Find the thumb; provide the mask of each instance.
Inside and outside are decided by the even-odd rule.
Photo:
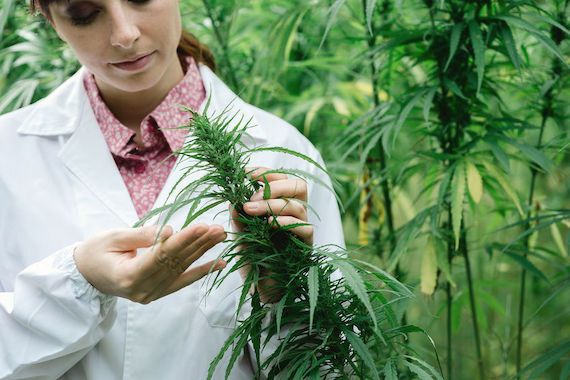
[[[162,226],[150,225],[136,228],[123,229],[113,232],[111,236],[112,246],[119,250],[124,251],[149,247],[154,244],[165,240],[173,234],[172,226]]]

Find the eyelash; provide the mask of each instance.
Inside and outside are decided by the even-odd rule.
[[[71,17],[71,21],[73,25],[78,26],[85,26],[91,23],[100,12],[101,11],[97,10],[85,17]],[[138,5],[142,5],[151,1],[152,0],[128,0]]]

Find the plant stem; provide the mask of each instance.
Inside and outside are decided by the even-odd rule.
[[[517,378],[521,369],[522,355],[522,345],[524,318],[526,283],[526,279],[527,271],[523,268],[521,272],[520,283],[519,303],[517,331],[516,368]],[[537,151],[541,149],[545,126],[548,119],[552,114],[554,97],[552,86],[544,96],[544,101],[541,113],[541,124],[538,138],[536,146]],[[532,216],[532,206],[534,202],[534,197],[536,181],[538,174],[537,166],[531,165],[531,177],[528,201],[528,209],[524,226],[524,230],[528,231],[531,227],[530,221]],[[554,79],[561,74],[562,66],[558,59],[554,58],[552,65],[552,70],[551,79]],[[556,28],[552,25],[551,32],[554,41],[558,47],[565,38],[564,34],[557,32]],[[528,257],[530,235],[527,235],[523,241],[524,259]],[[565,23],[565,10],[569,3],[567,0],[564,7],[559,14],[558,21],[564,25]]]
[[[213,14],[212,9],[208,0],[201,0],[206,10],[208,16],[212,23],[213,28],[216,39],[221,47],[223,56],[228,68],[229,73],[228,73],[232,88],[237,91],[238,87],[238,81],[230,58],[229,49],[227,42],[222,36],[220,28],[216,19]]]
[[[441,93],[441,98],[438,105],[438,117],[442,127],[442,134],[439,139],[440,146],[443,151],[448,154],[452,151],[451,145],[453,144],[453,139],[451,131],[451,126],[446,115],[450,112],[448,103],[446,100],[446,88],[444,82],[444,73],[441,65],[437,59],[437,68],[438,82]],[[453,296],[450,282],[448,280],[446,288],[447,314],[446,328],[447,338],[447,372],[448,380],[453,379],[453,360],[452,317]],[[452,216],[451,205],[447,200],[444,204],[447,211],[447,226],[443,226],[451,237],[453,235],[452,228]],[[454,251],[454,244],[451,238],[447,237],[447,250],[449,270],[452,271],[452,263]],[[433,6],[429,9],[433,38],[435,38],[436,34],[435,16]],[[447,159],[444,164],[448,169],[451,165],[451,162]]]
[[[521,272],[520,283],[519,306],[518,315],[517,338],[516,369],[517,375],[520,371],[521,366],[522,348],[523,324],[525,303],[526,279],[527,271],[523,268]],[[534,202],[534,195],[536,180],[538,173],[538,171],[535,166],[531,166],[531,179],[528,200],[528,207],[525,225],[523,230],[528,231],[530,228],[530,222],[532,215],[532,205]],[[543,113],[538,141],[536,146],[537,150],[541,148],[544,129],[548,117],[544,111]],[[528,258],[529,240],[529,236],[526,236],[523,242],[524,258]]]
[[[447,372],[448,380],[452,380],[452,339],[452,297],[451,282],[447,281],[446,291],[447,307],[447,361]],[[452,243],[448,241],[448,262],[450,274],[452,269],[452,262],[453,254]],[[451,208],[448,204],[448,220],[451,221]]]
[[[391,186],[387,171],[386,154],[383,146],[381,142],[379,142],[378,147],[380,166],[380,172],[383,177],[381,185],[383,196],[383,203],[386,214],[386,223],[387,223],[390,246],[390,253],[392,253],[396,246],[396,241],[393,218],[392,205],[392,201],[390,193]],[[378,89],[379,85],[378,76],[378,72],[372,54],[369,59],[374,105],[377,109],[380,105]],[[376,26],[372,25],[372,34],[367,33],[367,42],[370,53],[372,52],[376,45],[376,39],[377,37],[375,27]],[[362,0],[362,5],[365,17],[365,24],[366,22],[366,0]],[[396,265],[396,275],[399,279],[400,274],[401,276],[399,265]]]
[[[484,365],[481,348],[480,335],[477,314],[473,284],[472,273],[468,251],[467,244],[466,234],[462,221],[462,230],[460,244],[460,248],[461,252],[464,257],[467,277],[472,320],[474,331],[478,366],[479,370],[479,376],[481,380],[485,379]]]

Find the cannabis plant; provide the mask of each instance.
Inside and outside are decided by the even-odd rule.
[[[186,127],[191,135],[179,154],[183,160],[191,160],[192,164],[183,177],[199,172],[202,176],[191,184],[176,187],[171,194],[173,201],[149,214],[142,222],[159,213],[170,215],[183,207],[190,207],[185,226],[207,211],[224,203],[230,203],[235,211],[234,221],[241,226],[220,256],[230,265],[230,270],[216,274],[210,286],[218,286],[232,273],[242,268],[248,268],[239,300],[237,316],[248,301],[252,312],[243,320],[239,320],[235,330],[210,365],[209,378],[227,351],[231,349],[231,358],[226,369],[226,378],[246,345],[251,342],[256,355],[256,376],[265,371],[271,379],[279,374],[288,379],[299,379],[324,377],[343,378],[379,378],[379,369],[370,350],[383,351],[387,360],[391,357],[397,340],[406,330],[398,327],[388,299],[397,300],[411,295],[409,290],[385,272],[368,264],[347,258],[347,252],[336,246],[313,247],[292,234],[290,230],[303,224],[281,226],[274,218],[251,216],[245,213],[243,207],[253,194],[263,188],[264,199],[271,197],[271,186],[267,180],[262,184],[251,177],[247,167],[251,157],[255,152],[270,151],[299,157],[324,171],[321,165],[305,155],[280,147],[263,147],[247,148],[242,142],[242,136],[251,124],[241,119],[234,124],[238,116],[227,109],[217,116],[207,117],[207,108],[202,115],[188,109],[193,117]],[[281,296],[275,304],[263,304],[257,285],[262,281],[271,283],[268,293]],[[312,180],[317,178],[301,171],[280,169],[265,173],[283,173]],[[270,342],[275,348],[263,361],[261,353]]]

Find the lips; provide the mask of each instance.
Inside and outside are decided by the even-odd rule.
[[[143,69],[149,64],[153,57],[155,52],[145,54],[136,56],[127,60],[115,63],[111,63],[112,66],[116,68],[121,70],[133,72],[134,71],[138,71]]]

